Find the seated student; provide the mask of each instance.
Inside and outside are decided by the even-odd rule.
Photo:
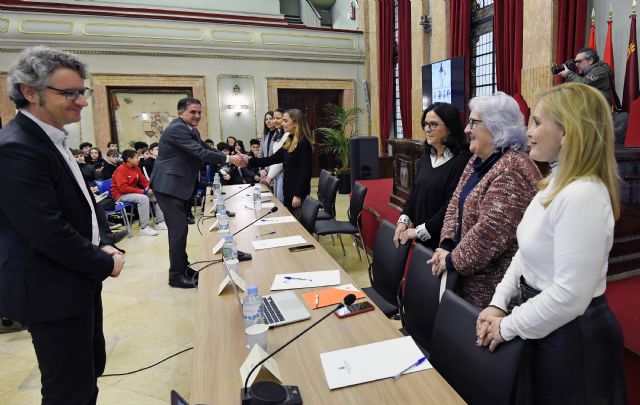
[[[227,164],[222,166],[217,170],[220,173],[222,185],[226,185],[243,184],[242,177],[237,167],[231,164]],[[227,155],[232,155],[232,149],[227,143],[221,142],[217,144],[217,149]]]
[[[118,165],[122,163],[121,155],[119,151],[118,143],[114,141],[109,141],[107,144],[107,151],[105,154],[106,157],[106,153],[111,150],[115,151],[117,155],[117,163]]]
[[[204,142],[206,146],[210,148],[211,149],[215,149],[215,145],[214,141],[210,139],[206,139]]]
[[[243,179],[245,184],[255,183],[259,183],[261,179],[259,172],[259,168],[253,168],[247,167],[242,169]],[[248,156],[258,158],[260,153],[260,141],[257,139],[250,139],[250,150]]]
[[[105,164],[102,170],[102,180],[106,180],[111,179],[114,172],[118,166],[119,154],[117,150],[109,149],[105,156]]]
[[[139,142],[134,142],[133,147],[134,148],[136,153],[139,158],[139,165],[141,168],[144,162],[144,158],[143,154],[144,150],[148,148],[149,146],[146,142],[138,141]],[[124,158],[123,161],[124,163]]]
[[[111,192],[116,202],[131,202],[137,204],[141,230],[139,235],[148,236],[155,236],[158,234],[157,230],[166,230],[167,226],[164,222],[164,217],[159,205],[155,205],[156,221],[155,230],[149,226],[150,202],[156,202],[153,192],[149,187],[149,180],[144,176],[139,167],[139,158],[134,150],[128,149],[122,152],[123,163],[114,171],[112,179]]]
[[[95,167],[91,165],[86,163],[86,158],[84,153],[82,150],[72,149],[71,151],[77,162],[79,166],[84,179],[87,184],[87,186],[91,188],[96,186],[97,175]]]
[[[105,162],[105,161],[102,157],[101,151],[95,147],[91,147],[89,155],[89,160],[85,160],[87,164],[91,165],[95,168],[97,177],[102,178],[102,172]]]
[[[79,145],[78,149],[84,154],[86,162],[88,162],[90,158],[90,151],[93,146],[91,143],[87,142],[84,142]]]
[[[150,178],[153,171],[154,165],[156,160],[158,156],[158,143],[154,141],[149,147],[147,152],[143,152],[144,160],[143,163],[141,159],[140,167],[141,166],[146,177]]]

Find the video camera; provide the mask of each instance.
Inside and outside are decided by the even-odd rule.
[[[576,63],[574,59],[570,59],[566,61],[565,60],[564,64],[569,70],[574,72],[577,73],[577,67]],[[551,70],[552,74],[556,75],[563,71],[564,69],[563,65],[558,66],[556,65],[552,65]]]

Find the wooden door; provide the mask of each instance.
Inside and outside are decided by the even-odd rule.
[[[328,155],[320,153],[318,145],[322,141],[323,137],[320,133],[315,133],[315,129],[321,127],[330,127],[330,121],[329,114],[326,109],[327,104],[333,104],[337,105],[341,104],[342,90],[319,90],[297,89],[278,89],[278,106],[283,109],[297,108],[301,110],[304,114],[310,129],[314,135],[313,155],[312,176],[317,178],[321,169],[333,170],[336,166],[336,162],[334,158]]]

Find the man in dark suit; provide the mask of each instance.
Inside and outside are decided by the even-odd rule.
[[[106,358],[102,322],[101,288],[103,279],[119,276],[124,264],[124,257],[112,246],[101,243],[94,199],[85,184],[80,170],[66,144],[67,134],[63,126],[78,121],[92,90],[83,86],[87,75],[84,64],[74,55],[50,48],[40,46],[24,50],[8,73],[9,96],[20,111],[12,122],[0,130],[0,186],[0,236],[0,315],[27,325],[31,335],[41,374],[43,404],[95,404],[98,392],[97,378],[104,370]]]
[[[195,272],[190,269],[186,249],[187,236],[188,232],[187,215],[184,209],[185,203],[192,195],[194,184],[202,162],[217,164],[231,163],[241,167],[246,166],[249,157],[242,155],[227,156],[223,153],[209,149],[203,142],[197,129],[202,113],[202,106],[200,101],[194,98],[186,98],[179,100],[177,107],[179,117],[170,123],[161,136],[159,142],[159,156],[155,163],[151,182],[157,201],[163,211],[168,229],[170,265],[169,274],[169,286],[183,288],[193,288],[194,284],[190,281]]]

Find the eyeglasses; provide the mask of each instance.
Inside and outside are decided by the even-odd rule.
[[[90,98],[94,91],[94,90],[86,87],[82,89],[60,89],[49,86],[46,87],[56,91],[63,95],[67,100],[71,101],[75,101],[81,95],[86,98]]]
[[[481,123],[484,121],[475,119],[469,117],[468,124],[471,130],[472,130],[477,123]]]
[[[421,123],[423,130],[427,131],[427,128],[433,131],[434,130],[436,130],[438,126],[443,125],[445,124],[443,123],[442,123],[434,121],[422,121]]]
[[[579,64],[585,61],[585,59],[576,59],[574,60],[576,64]]]

